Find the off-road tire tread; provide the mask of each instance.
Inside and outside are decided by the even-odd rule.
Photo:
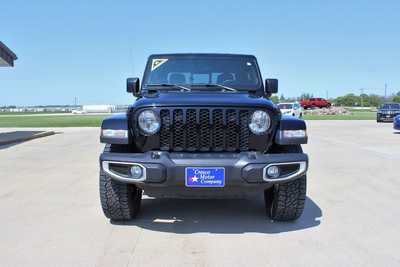
[[[306,177],[305,175],[295,180],[280,184],[276,185],[272,188],[265,194],[272,194],[272,200],[270,195],[265,196],[266,201],[271,203],[267,203],[267,212],[270,218],[274,220],[281,221],[289,221],[298,219],[301,215],[304,209],[306,197]]]
[[[295,220],[299,218],[303,212],[305,204],[306,196],[306,183],[307,179],[305,174],[297,179],[286,182],[285,183],[277,184],[270,188],[265,191],[264,194],[266,208],[267,214],[271,219],[279,221],[290,221]],[[289,146],[283,146],[279,147],[280,153],[302,153],[302,149],[300,145],[291,145]]]
[[[142,190],[133,185],[129,184],[121,183],[114,180],[101,170],[100,169],[99,181],[100,197],[102,209],[106,217],[112,220],[118,221],[121,220],[130,220],[136,217],[140,209],[141,200],[142,196]],[[106,146],[105,151],[110,148]]]

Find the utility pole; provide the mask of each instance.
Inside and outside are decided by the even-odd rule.
[[[326,91],[326,100],[330,99],[329,98],[329,93],[327,89]]]
[[[385,83],[385,88],[384,97],[386,101],[387,98],[387,83]]]
[[[360,89],[361,95],[360,93],[361,103],[361,107],[363,107],[363,100],[364,88],[362,88]]]
[[[78,99],[75,95],[74,100],[74,105],[76,108],[78,100]]]

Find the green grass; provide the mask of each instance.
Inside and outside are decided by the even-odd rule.
[[[351,115],[305,115],[302,117],[306,120],[376,120],[376,113],[374,112],[356,111],[358,112],[352,112]]]
[[[63,115],[59,116],[55,115],[51,116],[47,115],[39,116],[24,116],[19,115],[15,116],[0,116],[0,127],[49,127],[100,127],[102,120],[108,115]]]
[[[99,127],[103,119],[109,115],[45,115],[30,116],[16,115],[0,115],[0,127],[30,127],[34,128],[45,127]],[[376,120],[376,112],[369,112],[361,111],[359,112],[354,112],[350,115],[306,115],[302,118],[306,120]]]
[[[33,115],[35,114],[40,115],[52,114],[69,113],[67,112],[0,112],[0,116],[7,115],[12,116],[16,115],[16,116]]]

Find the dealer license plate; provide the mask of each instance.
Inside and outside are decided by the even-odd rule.
[[[185,185],[188,187],[225,187],[225,169],[221,167],[209,167],[205,168],[201,167],[202,168],[196,167],[187,167],[185,170]]]

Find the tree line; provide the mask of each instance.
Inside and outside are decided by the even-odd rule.
[[[334,105],[338,106],[361,107],[377,107],[386,102],[393,102],[400,103],[400,91],[395,94],[391,96],[386,98],[382,96],[374,94],[363,94],[357,95],[352,93],[341,96],[334,98],[329,99]],[[315,97],[312,94],[304,93],[299,97],[285,98],[283,94],[279,95],[281,96],[275,95],[271,96],[271,100],[275,103],[286,102],[300,101],[303,99],[307,99]]]

